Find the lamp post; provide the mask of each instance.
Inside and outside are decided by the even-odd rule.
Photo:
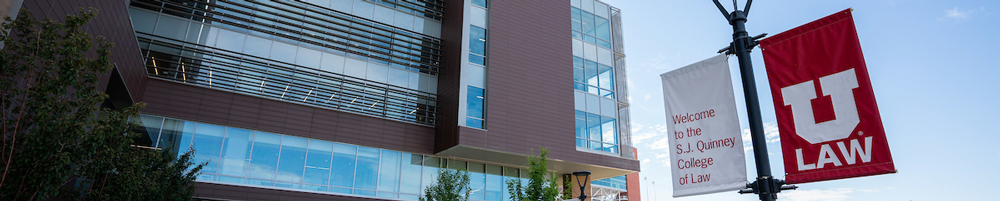
[[[589,175],[592,173],[588,171],[578,171],[571,173],[577,178],[577,182],[580,187],[580,189],[581,193],[579,197],[579,201],[584,201],[587,197],[585,193],[586,184],[589,183]],[[582,184],[581,185],[581,181],[580,176],[584,177]]]

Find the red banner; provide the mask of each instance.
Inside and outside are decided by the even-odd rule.
[[[896,172],[891,156],[852,16],[848,9],[760,41],[775,107],[779,129],[786,174],[785,181],[792,184],[892,173]]]

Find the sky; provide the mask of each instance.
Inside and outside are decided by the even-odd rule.
[[[909,0],[772,0],[754,2],[746,24],[750,36],[762,33],[773,35],[848,8],[852,8],[855,22],[897,173],[857,178],[799,184],[799,190],[780,192],[778,200],[797,201],[881,200],[996,200],[995,188],[1000,180],[1000,136],[996,131],[1000,121],[1000,68],[994,60],[1000,47],[1000,1],[984,0],[925,1]],[[661,82],[658,75],[713,56],[732,41],[732,28],[711,1],[645,0],[602,0],[622,10],[632,123],[632,142],[639,152],[642,200],[757,200],[757,195],[739,195],[735,191],[679,198],[672,198],[669,150]],[[758,47],[751,54],[767,141],[767,147],[773,175],[785,175],[773,104],[761,52]],[[745,146],[750,147],[746,111],[737,61],[733,55],[729,61]],[[756,174],[752,151],[746,151],[747,175],[751,180]],[[722,0],[731,12],[732,1]],[[746,0],[738,0],[741,10]]]

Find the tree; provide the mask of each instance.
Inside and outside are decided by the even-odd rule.
[[[106,75],[112,68],[109,58],[112,44],[99,36],[95,40],[82,30],[82,26],[98,13],[92,8],[87,10],[81,9],[78,15],[67,15],[64,22],[55,22],[49,19],[41,21],[35,20],[28,10],[21,10],[17,20],[6,19],[0,38],[4,44],[0,57],[0,102],[3,144],[0,150],[0,171],[0,196],[5,200],[44,200],[52,198],[108,200],[136,200],[191,199],[193,181],[203,164],[192,167],[190,151],[178,158],[165,151],[155,151],[132,146],[133,139],[140,135],[132,131],[137,125],[129,120],[136,117],[145,103],[139,103],[121,110],[113,110],[99,106],[108,96],[100,91],[97,85],[100,75]]]
[[[547,149],[542,148],[538,157],[528,156],[529,164],[528,174],[529,178],[528,184],[523,187],[521,181],[516,179],[507,181],[508,191],[511,196],[511,200],[516,201],[551,201],[556,200],[560,193],[557,182],[555,173],[548,171],[547,164]]]
[[[466,201],[469,197],[469,192],[471,191],[469,174],[465,171],[443,169],[439,170],[439,175],[436,182],[428,186],[425,190],[424,197],[419,200],[423,201]]]

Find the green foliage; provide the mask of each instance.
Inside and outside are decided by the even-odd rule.
[[[456,170],[440,169],[437,181],[426,188],[424,193],[424,197],[420,198],[421,201],[464,201],[468,200],[470,191],[471,191],[469,174],[463,170]]]
[[[528,156],[529,164],[528,174],[529,178],[527,185],[522,186],[521,180],[509,180],[506,182],[508,186],[508,191],[511,196],[511,200],[516,201],[552,201],[559,197],[560,192],[558,186],[555,173],[548,171],[547,164],[547,149],[542,148],[538,157]]]
[[[192,164],[190,151],[178,159],[165,151],[153,151],[132,146],[133,139],[140,135],[132,131],[137,125],[129,120],[137,116],[143,102],[118,111],[102,109],[99,104],[109,97],[101,92],[102,86],[97,86],[101,75],[107,75],[112,68],[109,49],[114,45],[98,36],[96,41],[81,29],[97,13],[95,9],[80,10],[79,15],[66,15],[64,23],[50,20],[36,21],[27,10],[21,10],[17,20],[6,19],[0,38],[5,45],[0,53],[0,87],[3,147],[0,151],[0,167],[3,173],[0,179],[0,196],[5,200],[46,200],[52,198],[106,200],[159,200],[172,199],[189,200],[193,191],[191,184],[202,165],[197,165],[192,173],[185,173]]]

